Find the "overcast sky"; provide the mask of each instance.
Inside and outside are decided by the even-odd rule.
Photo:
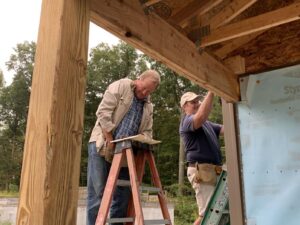
[[[7,85],[11,83],[13,74],[7,72],[5,64],[9,59],[10,55],[14,53],[13,48],[15,48],[18,43],[22,43],[25,41],[32,41],[36,42],[37,38],[40,15],[42,0],[0,0],[0,27],[1,31],[0,40],[0,69],[3,71],[5,80]],[[119,39],[97,26],[91,23],[90,26],[89,44],[89,48],[94,47],[101,42],[105,42],[111,44],[117,44]]]

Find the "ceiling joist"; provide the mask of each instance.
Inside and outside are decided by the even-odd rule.
[[[239,15],[245,10],[255,3],[258,0],[233,0],[226,8],[222,10],[210,20],[210,29],[213,30],[219,27],[227,24],[232,21],[235,17]]]
[[[222,27],[212,31],[209,36],[202,37],[200,47],[204,47],[219,43],[228,40],[238,37],[253,33],[259,31],[271,28],[282,24],[291,22],[300,19],[300,3],[295,3],[291,5],[277,10],[276,10],[254,17]]]
[[[134,46],[153,58],[161,61],[170,68],[195,82],[205,88],[214,92],[228,101],[237,101],[239,97],[238,82],[235,74],[221,63],[205,52],[200,54],[194,44],[186,37],[165,21],[155,14],[150,13],[149,15],[144,14],[142,10],[136,10],[132,7],[130,2],[118,1],[91,0],[91,19],[93,22]]]
[[[214,0],[204,1],[194,0],[194,1],[190,3],[186,6],[183,8],[173,16],[169,19],[175,23],[178,24],[183,27],[185,26],[187,21],[196,15],[199,16],[204,14],[217,5],[223,1],[224,0]]]
[[[187,35],[192,41],[196,42],[199,40],[199,36],[201,37],[205,36],[203,30],[209,30],[208,33],[212,30],[213,30],[223,25],[225,25],[229,23],[237,16],[257,1],[258,0],[233,0],[233,1],[218,13],[213,16],[209,21],[209,25],[204,23],[202,27],[197,27],[190,31]]]

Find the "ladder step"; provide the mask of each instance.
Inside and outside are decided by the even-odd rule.
[[[106,223],[111,223],[111,224],[115,223],[119,223],[134,222],[134,218],[130,217],[126,217],[128,218],[108,218],[106,221]],[[166,220],[163,219],[159,220],[144,220],[144,224],[146,225],[163,224],[171,224],[170,220]]]
[[[160,188],[155,187],[141,186],[140,185],[140,190],[143,191],[158,192],[162,191],[160,189]]]
[[[117,185],[120,186],[131,186],[130,181],[128,180],[122,180],[118,179],[117,181]]]
[[[111,224],[116,223],[123,223],[130,222],[134,222],[134,218],[130,217],[125,217],[127,218],[109,218],[105,221],[108,223],[113,223]]]
[[[148,191],[155,192],[159,192],[161,191],[160,188],[155,187],[141,186],[140,187],[140,191]],[[129,186],[131,185],[129,180],[122,180],[118,179],[117,181],[117,185],[120,186]]]
[[[170,220],[166,220],[163,219],[159,220],[144,220],[144,224],[147,225],[151,225],[154,224],[152,225],[157,224],[171,224],[171,221]]]

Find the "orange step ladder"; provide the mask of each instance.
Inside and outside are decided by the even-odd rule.
[[[126,225],[130,225],[137,224],[135,225],[158,224],[172,224],[167,206],[167,202],[164,195],[158,172],[156,167],[152,149],[154,149],[152,145],[142,143],[130,140],[116,140],[116,145],[115,152],[111,167],[98,213],[95,225],[103,225],[107,223],[126,223]],[[114,191],[116,187],[116,185],[131,186],[132,194],[132,200],[129,204],[128,209],[128,217],[124,218],[107,218]],[[149,190],[157,193],[158,198],[163,217],[163,219],[157,220],[145,220],[143,214],[140,193],[143,190]],[[130,176],[130,181],[118,180],[118,177],[120,170],[123,157],[126,157]],[[144,187],[140,186],[143,178],[146,160],[148,162],[151,174],[151,177],[154,187]],[[133,153],[133,148],[138,151],[135,157]]]

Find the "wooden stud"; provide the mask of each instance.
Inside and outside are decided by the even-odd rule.
[[[242,192],[240,176],[239,156],[237,139],[237,135],[235,125],[235,119],[234,104],[228,103],[223,100],[222,103],[222,109],[224,125],[225,147],[226,160],[228,180],[229,202],[230,208],[229,206],[230,216],[230,224],[235,225],[239,225],[244,224],[244,219],[242,199]]]

